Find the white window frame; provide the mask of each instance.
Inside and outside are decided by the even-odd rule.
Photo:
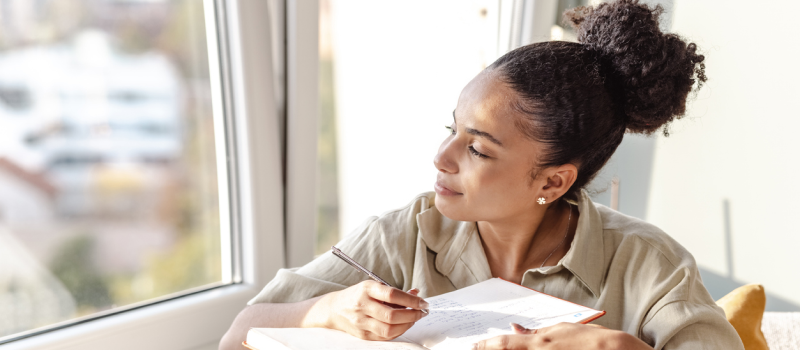
[[[287,98],[286,161],[286,250],[287,266],[302,266],[313,259],[316,239],[317,209],[318,140],[319,100],[319,0],[290,0],[286,3],[287,41],[287,50],[286,54],[287,68],[286,94]]]
[[[298,262],[310,260],[313,244],[305,251],[296,245],[315,235],[314,231],[306,232],[309,223],[302,223],[303,214],[315,213],[315,198],[311,197],[312,209],[306,206],[316,187],[298,191],[299,183],[309,181],[309,175],[297,177],[295,187],[284,196],[284,178],[310,170],[309,163],[290,162],[284,174],[282,154],[302,158],[314,151],[312,159],[316,163],[316,59],[283,62],[283,52],[278,52],[278,63],[273,60],[274,51],[286,50],[287,57],[300,57],[317,52],[318,2],[271,0],[204,0],[213,96],[216,137],[227,134],[227,154],[218,152],[217,164],[227,163],[233,170],[224,174],[230,181],[220,183],[231,196],[219,199],[231,201],[230,236],[221,238],[226,249],[222,255],[234,272],[224,276],[231,284],[143,306],[6,343],[0,349],[214,349],[240,310],[288,261]],[[287,23],[277,28],[287,32],[288,50],[281,39],[276,43],[269,38],[282,38],[283,33],[273,37],[268,12],[278,10],[277,17]],[[302,91],[313,83],[312,96],[291,100],[286,107],[289,123],[284,120],[282,98],[293,91]],[[290,129],[308,129],[311,120],[311,130],[284,144],[284,124]],[[295,223],[287,245],[284,225],[284,208],[293,208],[289,213]],[[294,118],[300,121],[300,128],[292,128]],[[301,106],[314,98],[312,106]],[[294,196],[298,192],[298,200],[285,200]],[[314,175],[310,175],[311,184],[315,183]],[[229,118],[221,119],[224,112]]]

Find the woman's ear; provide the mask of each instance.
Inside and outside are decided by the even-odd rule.
[[[548,202],[552,202],[555,198],[559,198],[565,194],[577,179],[578,171],[576,166],[572,164],[564,164],[552,170],[548,176],[546,185],[542,189],[543,193],[546,197]]]

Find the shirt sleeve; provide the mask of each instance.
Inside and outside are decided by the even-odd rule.
[[[696,303],[688,301],[675,301],[663,306],[644,326],[642,332],[645,341],[652,345],[656,349],[672,350],[705,349],[721,349],[744,350],[743,344],[735,330],[725,317],[723,311],[716,307],[702,303]]]
[[[410,282],[413,269],[414,253],[417,243],[417,228],[416,215],[423,207],[422,195],[404,208],[384,214],[380,217],[371,217],[336,246],[357,262],[394,286],[402,289]],[[249,306],[256,303],[282,303],[297,302],[344,289],[369,278],[365,274],[355,269],[330,252],[326,252],[303,267],[279,270],[274,279],[268,283],[258,295],[248,302]]]
[[[248,305],[259,303],[283,303],[298,302],[343,289],[367,279],[366,275],[358,271],[328,251],[302,267],[285,269],[280,269],[273,280],[268,283],[255,298],[249,301]],[[335,246],[353,259],[382,277],[382,271],[375,267],[386,265],[375,263],[383,258],[382,248],[378,246],[380,242],[375,239],[374,229],[377,218],[371,217],[346,238]]]

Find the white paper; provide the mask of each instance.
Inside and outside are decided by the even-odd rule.
[[[281,345],[287,349],[300,350],[316,350],[320,349],[337,350],[363,349],[368,350],[426,350],[415,344],[396,341],[388,342],[363,340],[340,331],[321,328],[253,328],[248,332],[247,341],[248,345],[260,350],[279,349]]]
[[[513,322],[532,329],[550,326],[562,322],[578,323],[602,312],[559,299],[500,279],[496,278],[449,293],[425,299],[430,303],[430,314],[419,321],[403,335],[401,339],[419,344],[431,349],[467,349],[475,342],[503,334],[514,334],[509,324]]]

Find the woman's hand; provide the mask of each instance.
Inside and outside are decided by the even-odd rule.
[[[521,349],[544,349],[548,350],[567,349],[653,349],[645,343],[629,334],[619,331],[613,330],[597,325],[589,325],[570,323],[560,323],[556,325],[535,330],[529,330],[515,324],[511,324],[516,334],[499,336],[479,342],[473,345],[473,349]]]
[[[368,280],[338,292],[331,293],[323,297],[328,311],[327,321],[324,326],[328,328],[337,329],[362,339],[371,340],[389,340],[398,337],[411,327],[417,321],[426,315],[419,309],[428,309],[428,304],[423,299],[417,296],[418,290],[412,289],[407,293],[397,289],[385,286],[377,282]],[[393,304],[394,307],[386,304]]]

